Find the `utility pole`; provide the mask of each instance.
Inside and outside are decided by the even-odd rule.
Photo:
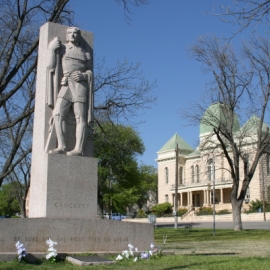
[[[177,229],[178,227],[178,151],[179,151],[178,147],[178,143],[177,143],[175,151],[176,153],[176,158],[175,175],[175,204],[174,202],[175,208],[175,223],[174,228]]]
[[[266,215],[265,211],[266,213],[265,208],[266,208],[265,205],[265,190],[264,179],[263,164],[263,160],[261,160],[261,168],[262,184],[262,191],[263,195],[262,193],[263,197],[262,195],[263,201],[263,209],[264,221],[266,221]]]
[[[214,237],[216,233],[215,230],[216,232],[215,227],[215,157],[213,160],[213,165],[212,163],[213,169],[212,167],[213,179],[213,194],[212,198],[213,202],[213,235]]]

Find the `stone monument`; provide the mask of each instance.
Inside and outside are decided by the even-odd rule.
[[[93,83],[92,62],[93,56],[92,33],[82,32],[76,27],[67,27],[56,24],[48,23],[41,28],[39,53],[36,98],[34,121],[31,179],[29,202],[29,218],[37,217],[86,218],[95,218],[97,214],[97,161],[93,156],[92,134],[93,120]]]
[[[136,245],[140,250],[146,249],[153,240],[153,226],[149,224],[140,224],[102,219],[97,216],[97,159],[93,157],[93,107],[94,103],[93,84],[93,35],[76,27],[70,27],[52,23],[45,23],[40,30],[34,122],[31,177],[31,183],[29,197],[29,214],[27,219],[0,219],[0,252],[10,252],[15,250],[15,243],[19,240],[25,244],[28,252],[44,252],[46,239],[50,238],[58,242],[57,252],[76,252],[119,251],[126,249],[129,243]]]

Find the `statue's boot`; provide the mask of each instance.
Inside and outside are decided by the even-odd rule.
[[[50,150],[49,153],[52,154],[63,154],[67,151],[66,150],[65,148],[55,148],[57,149]]]
[[[71,151],[70,151],[65,154],[72,156],[81,156],[83,152],[83,148],[85,141],[86,137],[86,133],[87,129],[86,128],[86,124],[85,120],[80,117],[78,118],[76,118],[76,141],[75,148]]]
[[[55,149],[49,151],[49,153],[54,154],[62,154],[66,153],[66,148],[64,136],[64,131],[63,133],[62,126],[63,118],[61,116],[57,115],[55,116],[54,117],[54,122],[57,139],[58,143],[58,147]]]

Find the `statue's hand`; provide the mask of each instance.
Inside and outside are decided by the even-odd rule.
[[[48,48],[51,50],[55,50],[59,48],[60,48],[61,44],[60,40],[56,37],[56,38],[53,39],[49,44]]]
[[[85,80],[85,78],[82,72],[78,71],[76,71],[71,74],[73,75],[71,75],[74,80],[78,82],[79,81]]]

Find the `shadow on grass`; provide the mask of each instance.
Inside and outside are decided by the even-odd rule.
[[[185,256],[220,256],[225,255],[223,256],[232,255],[237,255],[241,253],[228,252],[224,252],[226,253],[199,253],[189,254],[185,254]]]
[[[24,260],[23,258],[24,263],[29,264],[40,265],[47,261],[45,258],[38,257],[33,255],[34,254],[28,253],[24,258]],[[65,261],[67,254],[61,254],[61,253],[56,256],[56,261],[54,262],[61,262]]]

